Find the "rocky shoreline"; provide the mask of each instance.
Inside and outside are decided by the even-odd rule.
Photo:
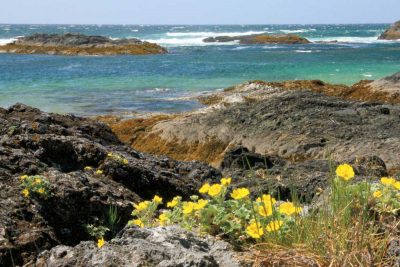
[[[234,187],[247,187],[256,195],[267,192],[283,199],[290,199],[294,188],[298,198],[307,203],[315,204],[320,191],[329,184],[328,174],[332,166],[345,161],[353,165],[357,180],[376,181],[379,177],[399,174],[400,114],[399,73],[376,81],[363,81],[353,86],[333,85],[319,81],[249,82],[198,98],[207,107],[193,112],[125,120],[111,116],[95,119],[48,113],[19,103],[7,109],[0,108],[0,226],[0,266],[106,266],[113,264],[128,266],[248,266],[244,258],[245,251],[239,252],[226,242],[210,236],[199,236],[175,226],[144,229],[126,225],[131,218],[132,204],[152,197],[156,194],[168,200],[178,194],[187,199],[196,192],[204,182],[216,182],[223,176],[231,177]],[[117,210],[119,218],[114,230],[106,235],[107,245],[100,250],[83,225],[104,222],[111,207]],[[21,179],[25,175],[39,175],[49,183],[48,194],[45,199],[38,196],[24,197]]]
[[[168,53],[166,49],[154,43],[144,42],[134,38],[130,39],[125,39],[113,40],[113,39],[101,36],[88,36],[81,34],[68,33],[66,34],[36,34],[29,36],[19,38],[15,41],[6,45],[0,46],[0,53],[33,54],[65,55],[70,56],[78,55],[82,56],[87,55],[136,55],[159,54],[163,54]]]
[[[332,151],[336,159],[340,161],[368,154],[372,151],[386,162],[389,169],[399,170],[398,144],[400,140],[398,135],[400,92],[398,86],[400,73],[377,81],[362,81],[350,87],[343,85],[332,85],[319,81],[302,81],[272,82],[255,81],[228,88],[223,92],[200,97],[199,101],[209,106],[200,110],[179,115],[163,115],[145,119],[117,120],[103,119],[123,141],[136,149],[150,153],[167,155],[178,160],[198,160],[209,163],[216,167],[220,166],[227,152],[237,146],[243,146],[251,151],[265,155],[274,155],[293,162],[301,162],[326,158],[328,151]]]

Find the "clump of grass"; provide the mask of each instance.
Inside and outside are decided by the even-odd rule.
[[[306,261],[317,266],[372,266],[382,264],[387,259],[386,254],[387,245],[394,229],[383,228],[381,221],[377,219],[377,214],[381,215],[387,213],[396,214],[400,205],[400,183],[393,178],[382,178],[380,184],[372,184],[365,181],[353,183],[354,171],[349,164],[341,164],[331,174],[331,186],[323,192],[316,208],[303,207],[295,197],[292,201],[278,201],[267,193],[253,199],[248,188],[231,188],[231,178],[222,178],[220,183],[210,184],[206,183],[198,190],[201,196],[195,195],[185,202],[179,195],[167,202],[167,209],[158,212],[158,207],[162,200],[156,195],[152,201],[144,201],[135,205],[134,218],[130,223],[141,227],[174,224],[178,224],[187,229],[220,236],[243,248],[252,248],[256,261],[264,266],[277,266],[279,260],[287,258],[286,266],[304,266]]]

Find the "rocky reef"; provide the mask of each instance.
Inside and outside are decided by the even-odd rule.
[[[68,33],[66,34],[36,34],[19,38],[13,42],[0,47],[0,52],[5,53],[30,54],[72,55],[134,55],[157,54],[161,54],[168,53],[166,49],[156,44],[142,41],[134,38],[130,39],[125,39],[113,40],[113,39],[101,36],[88,36],[81,34]]]
[[[262,34],[254,35],[232,36],[225,36],[209,37],[204,39],[203,42],[211,43],[212,42],[218,42],[220,43],[237,41],[240,44],[250,45],[255,44],[306,44],[311,42],[305,38],[292,34],[274,34],[270,35]]]
[[[189,198],[205,180],[213,180],[220,177],[219,171],[199,162],[180,162],[164,157],[155,157],[140,153],[122,144],[107,125],[91,120],[42,112],[37,109],[18,104],[6,109],[0,109],[0,266],[35,266],[36,258],[38,254],[57,245],[74,246],[83,241],[93,240],[83,226],[104,220],[110,208],[114,206],[120,219],[115,226],[115,233],[123,228],[131,217],[132,203],[149,198],[156,194],[168,199],[178,194]],[[49,183],[49,195],[45,198],[20,194],[23,188],[20,177],[24,175],[39,175]],[[203,253],[193,260],[214,262],[215,258],[206,257]],[[130,238],[141,238],[147,243],[144,233],[137,233]],[[90,249],[96,244],[92,241],[80,246]],[[161,249],[155,240],[146,247],[154,246],[153,250]],[[164,251],[170,249],[170,253],[179,253],[173,248],[164,247]],[[88,258],[83,266],[91,266]],[[44,266],[66,266],[57,264]],[[109,240],[113,237],[110,233]]]
[[[363,81],[351,87],[342,85],[332,85],[319,81],[292,81],[276,83],[253,81],[229,88],[222,92],[200,97],[200,101],[208,106],[200,110],[181,115],[159,116],[148,119],[135,119],[110,122],[111,127],[122,140],[140,151],[145,151],[150,153],[167,155],[180,160],[199,160],[219,167],[229,151],[238,146],[244,147],[250,151],[258,154],[274,156],[292,163],[303,163],[311,160],[325,160],[328,155],[338,161],[348,161],[362,158],[366,156],[377,156],[385,162],[390,172],[398,171],[400,159],[397,151],[400,143],[399,130],[400,116],[399,96],[390,95],[384,90],[371,89],[371,81]]]
[[[400,21],[397,21],[388,29],[383,33],[380,35],[378,39],[383,40],[396,40],[400,39]]]

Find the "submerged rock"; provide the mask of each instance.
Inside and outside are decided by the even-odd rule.
[[[380,35],[378,39],[385,40],[396,40],[400,39],[400,21],[397,21],[388,29],[383,33]]]
[[[214,169],[197,162],[180,162],[164,157],[155,157],[140,153],[122,144],[106,125],[89,119],[78,118],[71,115],[60,115],[48,113],[18,103],[8,109],[0,109],[0,266],[24,265],[34,262],[37,254],[58,244],[75,245],[81,241],[92,239],[85,230],[84,224],[105,222],[111,206],[116,209],[120,220],[115,227],[117,231],[125,226],[126,222],[131,218],[132,202],[148,199],[157,194],[168,200],[178,194],[189,198],[205,180],[212,180],[220,177],[220,173]],[[48,198],[32,197],[23,197],[20,176],[25,175],[40,175],[50,183],[50,194]],[[111,238],[113,233],[108,233]]]
[[[247,45],[254,44],[306,44],[311,42],[305,38],[292,34],[275,34],[271,35],[261,34],[256,35],[252,35],[234,36],[225,36],[209,37],[204,39],[203,42],[220,42],[220,43],[237,41],[241,44],[249,44]]]
[[[119,55],[123,54],[128,55],[157,54],[162,54],[167,53],[166,49],[154,43],[144,42],[134,38],[130,39],[121,39],[115,40],[107,37],[99,36],[87,36],[82,34],[68,33],[66,34],[36,34],[19,38],[15,41],[9,44],[0,47],[0,52],[23,54],[45,54],[68,55]]]
[[[245,266],[245,264],[239,260],[239,256],[227,242],[217,240],[212,237],[199,237],[176,226],[169,226],[171,227],[145,229],[130,227],[125,228],[117,237],[106,243],[100,250],[94,242],[82,242],[74,247],[62,246],[58,246],[41,254],[36,263],[36,267],[56,267],[79,266],[93,267],[98,266],[119,266],[124,267],[155,266],[172,267],[179,266],[218,267],[216,266],[226,267]]]

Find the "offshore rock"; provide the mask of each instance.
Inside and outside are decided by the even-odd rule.
[[[180,162],[164,157],[155,157],[140,153],[122,144],[106,125],[89,119],[80,118],[70,115],[60,115],[44,112],[18,103],[8,109],[0,109],[0,266],[32,264],[37,254],[56,245],[75,245],[81,241],[92,239],[85,230],[84,224],[104,222],[111,207],[116,207],[120,220],[115,231],[122,229],[131,217],[132,202],[148,199],[157,194],[168,200],[178,194],[187,198],[194,193],[205,180],[212,180],[220,177],[220,173],[214,169],[197,162]],[[50,196],[46,199],[35,197],[23,198],[20,176],[25,175],[40,175],[50,183]],[[122,158],[124,162],[109,156],[109,152]],[[83,170],[89,165],[93,169]]]
[[[203,42],[218,42],[222,43],[227,42],[233,42],[235,41],[240,43],[238,44],[244,44],[248,45],[257,44],[306,44],[311,42],[305,38],[292,34],[274,34],[272,35],[260,34],[258,35],[254,35],[232,36],[224,36],[210,37],[203,39]]]
[[[400,21],[397,21],[388,29],[383,33],[380,35],[378,39],[385,40],[399,40],[400,38]]]
[[[65,34],[36,34],[29,36],[19,38],[13,42],[0,47],[0,52],[6,53],[29,54],[40,54],[63,55],[133,55],[156,54],[161,54],[168,53],[166,49],[154,43],[144,42],[134,38],[130,39],[125,39],[113,40],[113,39],[101,36],[87,36],[82,34],[70,33]]]
[[[94,242],[82,242],[74,247],[62,246],[58,246],[41,254],[36,263],[36,267],[56,267],[79,266],[93,267],[102,266],[110,266],[133,267],[146,266],[173,267],[178,266],[219,267],[231,267],[246,266],[239,259],[238,255],[228,243],[221,241],[209,236],[201,238],[176,226],[164,227],[160,227],[148,229],[129,227],[125,228],[117,237],[106,243],[100,250]]]

